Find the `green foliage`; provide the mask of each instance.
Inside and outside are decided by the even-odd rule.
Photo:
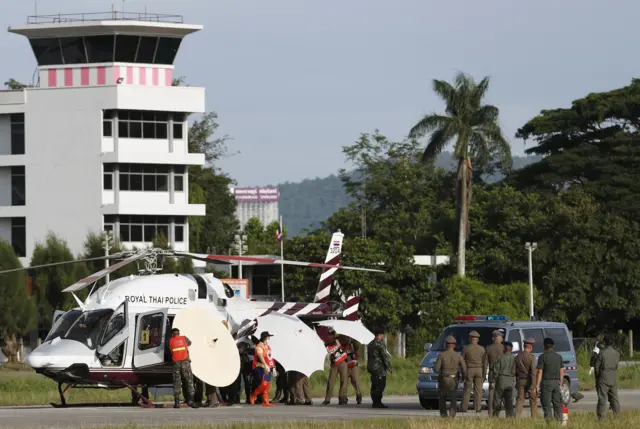
[[[275,236],[279,226],[279,222],[273,222],[269,225],[265,227],[258,218],[252,218],[247,221],[243,231],[247,236],[247,254],[254,255],[262,255],[266,254],[273,255],[280,255],[280,242],[276,240]],[[283,225],[283,238],[286,239],[286,233],[287,229]]]
[[[20,90],[33,87],[32,85],[22,83],[12,78],[5,82],[4,83],[8,90]]]
[[[16,271],[0,275],[0,327],[3,338],[12,338],[18,334],[23,334],[35,327],[37,323],[35,301],[27,292],[26,287],[26,277],[24,271]],[[22,268],[22,265],[16,256],[11,245],[4,240],[0,240],[0,271]]]
[[[38,269],[34,284],[34,294],[36,298],[39,313],[44,326],[51,326],[53,312],[58,309],[67,310],[74,308],[77,304],[70,294],[61,291],[85,275],[87,269],[81,264],[63,264],[51,267]],[[31,266],[48,264],[57,262],[74,261],[74,257],[69,249],[65,240],[50,232],[43,243],[37,243],[34,250],[31,261]]]

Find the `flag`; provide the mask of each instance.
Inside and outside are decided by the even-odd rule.
[[[278,228],[275,234],[275,237],[278,242],[282,241],[283,236],[281,227],[279,225]]]

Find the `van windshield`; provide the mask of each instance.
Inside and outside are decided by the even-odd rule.
[[[53,325],[50,332],[45,339],[45,342],[50,341],[54,339],[63,335],[80,316],[83,312],[80,310],[72,310],[65,313],[59,317]]]
[[[103,309],[99,310],[83,312],[71,329],[64,335],[63,339],[74,340],[80,342],[93,350],[97,346],[100,336],[104,329],[106,324],[114,311],[113,309]]]
[[[469,344],[469,333],[474,330],[480,334],[479,344],[486,347],[493,342],[492,332],[498,328],[496,327],[488,327],[474,326],[470,324],[469,326],[459,326],[446,328],[432,347],[431,350],[440,352],[446,350],[445,338],[450,335],[456,338],[456,344],[455,351],[461,351],[467,345]]]

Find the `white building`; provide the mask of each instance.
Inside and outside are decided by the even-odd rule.
[[[204,154],[188,153],[187,136],[187,113],[205,112],[205,89],[196,87],[172,87],[174,58],[185,35],[201,30],[201,26],[182,24],[182,17],[145,15],[139,20],[125,20],[110,14],[98,15],[87,14],[75,16],[36,17],[25,25],[9,27],[9,32],[27,37],[37,61],[38,84],[25,90],[0,92],[0,238],[10,241],[24,263],[28,264],[36,243],[44,241],[49,230],[64,238],[75,255],[81,253],[88,233],[112,230],[119,234],[126,247],[145,247],[161,231],[168,239],[176,250],[188,250],[188,216],[205,216],[205,206],[188,204],[187,166],[205,164]]]
[[[275,187],[260,187],[238,188],[231,188],[231,192],[235,197],[237,203],[236,212],[236,216],[243,230],[248,220],[254,217],[260,219],[262,225],[266,226],[274,222],[279,222],[279,188]]]

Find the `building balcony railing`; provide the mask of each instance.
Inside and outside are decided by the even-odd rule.
[[[83,13],[67,14],[39,15],[28,16],[26,24],[62,24],[76,22],[107,21],[110,20],[129,21],[157,22],[183,24],[183,17],[180,15],[173,15],[149,13],[121,12],[114,11],[110,12]]]

